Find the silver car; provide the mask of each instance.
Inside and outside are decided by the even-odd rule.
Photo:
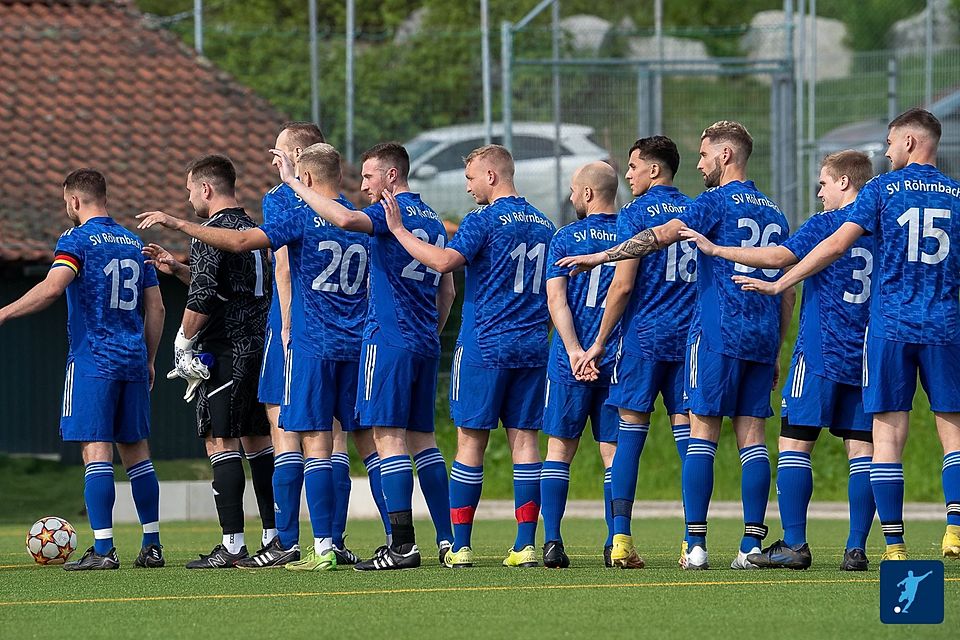
[[[512,151],[516,165],[515,182],[519,193],[559,225],[571,221],[574,217],[568,198],[570,178],[575,170],[582,165],[597,160],[610,162],[610,153],[595,141],[592,127],[562,123],[560,131],[561,210],[557,211],[555,148],[555,126],[551,123],[515,122],[512,126]],[[411,158],[410,189],[421,194],[424,200],[440,214],[458,219],[478,206],[466,191],[463,158],[485,143],[483,124],[439,128],[422,133],[404,144]],[[493,124],[493,143],[503,143],[503,124]],[[630,195],[622,179],[618,204],[629,199]]]

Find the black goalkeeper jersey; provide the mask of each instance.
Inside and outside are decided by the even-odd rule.
[[[272,293],[271,281],[272,273],[268,263],[269,257],[266,249],[240,253],[235,253],[219,250],[194,239],[191,244],[190,257],[191,282],[187,297],[186,309],[209,316],[208,320],[197,336],[200,341],[233,341],[246,338],[263,339]],[[203,226],[240,230],[244,230],[258,226],[241,208],[228,208],[220,211],[205,222]]]

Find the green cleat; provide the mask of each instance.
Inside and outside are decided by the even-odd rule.
[[[528,545],[517,551],[511,548],[507,557],[503,562],[503,566],[523,568],[535,567],[539,565],[538,556],[535,549],[532,545]]]
[[[463,547],[455,553],[452,548],[446,552],[444,559],[444,566],[448,568],[459,568],[472,567],[474,563],[474,553],[470,547]]]
[[[337,559],[335,551],[333,549],[323,554],[318,555],[315,551],[311,550],[306,553],[305,557],[301,560],[289,562],[283,566],[285,569],[293,571],[328,571],[335,570],[337,566]]]

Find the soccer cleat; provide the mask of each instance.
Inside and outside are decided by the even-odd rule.
[[[898,561],[908,559],[907,549],[904,543],[898,543],[896,544],[890,544],[886,545],[886,549],[881,556],[881,561],[891,560]]]
[[[284,568],[291,571],[328,571],[335,570],[337,566],[337,555],[333,549],[323,554],[317,554],[314,550],[309,549],[302,560],[291,561],[285,564]]]
[[[611,553],[611,561],[613,566],[624,569],[639,569],[645,566],[643,559],[639,556],[632,541],[632,536],[623,534],[615,534],[613,538],[613,547]]]
[[[63,565],[64,570],[71,571],[98,570],[114,570],[120,568],[120,562],[115,548],[111,548],[109,552],[105,555],[100,555],[95,552],[95,547],[90,546],[79,561],[68,562]]]
[[[507,567],[528,568],[538,566],[537,554],[533,545],[528,545],[517,551],[511,548],[509,551],[508,556],[504,559],[502,564]]]
[[[761,552],[751,552],[746,558],[747,563],[760,568],[783,568],[797,570],[804,570],[810,567],[812,563],[812,556],[808,544],[805,543],[796,549],[789,546],[782,540],[778,540]]]
[[[681,543],[681,552],[678,561],[678,563],[681,569],[685,568],[686,558],[688,546],[688,542],[685,538]]]
[[[448,568],[461,568],[472,567],[474,563],[474,553],[470,547],[463,547],[455,552],[451,549],[447,551],[444,560],[444,566]]]
[[[446,560],[447,553],[451,551],[453,547],[452,542],[445,540],[439,541],[438,547],[439,563],[441,567],[447,567]]]
[[[362,560],[353,552],[345,546],[341,548],[335,546],[333,550],[336,556],[337,565],[355,565]]]
[[[684,570],[705,570],[709,568],[708,555],[706,549],[699,545],[694,545],[686,551],[683,567]]]
[[[944,558],[960,559],[960,526],[956,525],[947,525],[945,533],[942,540],[942,554]]]
[[[199,559],[186,563],[186,569],[221,569],[234,568],[237,562],[249,556],[246,546],[241,547],[240,551],[235,554],[229,553],[224,545],[218,543],[208,555],[200,554]]]
[[[421,566],[421,557],[417,544],[409,543],[397,549],[386,546],[379,547],[373,558],[354,564],[354,570],[359,571],[412,569]]]
[[[138,556],[134,562],[134,567],[147,568],[160,568],[165,566],[165,561],[162,552],[162,545],[151,544],[141,548]]]
[[[863,549],[855,548],[846,550],[839,569],[845,571],[867,571],[869,562]]]
[[[615,565],[613,565],[611,557],[613,545],[606,545],[603,550],[604,567],[611,568]]]
[[[758,555],[762,552],[759,547],[754,547],[747,553],[738,550],[737,556],[731,563],[730,568],[737,570],[752,570],[757,569],[760,567],[752,562],[747,558],[751,555]]]
[[[546,568],[568,568],[570,564],[569,558],[565,552],[563,543],[559,541],[549,541],[544,544],[543,551],[543,563]]]
[[[290,562],[297,561],[301,559],[301,551],[299,545],[295,544],[288,550],[283,549],[278,536],[274,537],[269,544],[262,548],[255,554],[238,560],[235,564],[236,567],[246,569],[271,568],[283,566]]]

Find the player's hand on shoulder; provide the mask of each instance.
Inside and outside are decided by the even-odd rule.
[[[588,271],[601,264],[605,261],[605,254],[601,253],[567,256],[562,258],[556,262],[556,266],[564,268],[571,268],[570,276],[577,275]]]
[[[394,194],[389,190],[385,189],[382,193],[382,198],[380,202],[385,211],[385,217],[389,230],[394,233],[404,228],[403,225],[399,205]]]
[[[691,240],[695,242],[699,251],[703,254],[709,256],[713,256],[717,255],[717,245],[710,241],[702,234],[694,230],[687,227],[683,227],[678,232],[681,238],[685,240]]]
[[[770,296],[779,295],[781,292],[779,285],[779,281],[770,282],[763,280],[746,276],[734,275],[731,279],[744,291],[754,292]]]
[[[296,181],[296,173],[294,164],[291,158],[283,151],[279,149],[273,148],[269,150],[273,156],[272,165],[277,167],[281,181],[287,184],[291,184]]]
[[[136,217],[140,221],[137,228],[140,229],[148,229],[158,224],[167,228],[177,230],[183,225],[181,220],[162,211],[151,211],[138,214]]]

